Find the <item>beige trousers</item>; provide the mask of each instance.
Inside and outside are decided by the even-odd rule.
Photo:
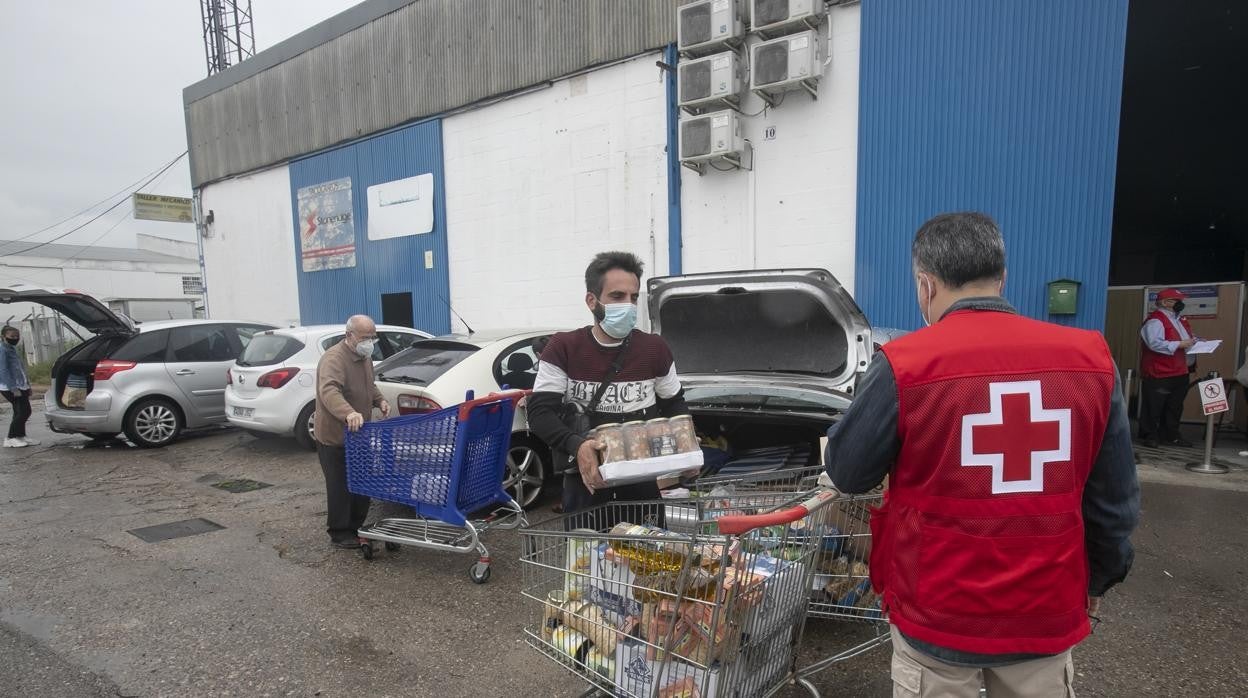
[[[894,626],[891,627],[893,656],[891,670],[894,698],[977,698],[981,687],[986,689],[988,698],[1074,698],[1073,681],[1074,672],[1071,651],[1056,656],[999,667],[981,669],[951,665],[926,655],[909,645]]]

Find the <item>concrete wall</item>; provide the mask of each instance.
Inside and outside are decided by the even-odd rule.
[[[819,267],[828,269],[848,288],[853,289],[854,271],[860,5],[834,8],[820,33],[826,43],[831,28],[830,53],[825,45],[825,58],[830,55],[819,84],[817,101],[803,92],[787,93],[781,106],[763,111],[764,103],[752,94],[742,104],[742,118],[742,136],[753,143],[753,171],[722,172],[709,170],[701,176],[687,169],[682,179],[682,211],[685,273],[734,269],[794,267]]]
[[[201,210],[205,216],[211,211],[215,219],[203,241],[208,312],[213,319],[244,319],[286,324],[299,322],[299,312],[289,174],[286,165],[210,185],[201,190]]]
[[[582,304],[584,268],[594,253],[608,249],[632,250],[646,261],[648,276],[667,272],[667,218],[665,86],[656,53],[555,83],[551,87],[477,110],[445,118],[443,124],[451,298],[455,310],[477,329],[508,327],[568,327],[589,323],[590,317]],[[458,319],[451,326],[462,331]]]

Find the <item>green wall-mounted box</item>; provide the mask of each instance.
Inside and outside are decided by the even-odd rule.
[[[1080,282],[1068,279],[1060,279],[1049,282],[1048,311],[1050,315],[1071,315],[1076,314],[1078,302],[1078,293]]]

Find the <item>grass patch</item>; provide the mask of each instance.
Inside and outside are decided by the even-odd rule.
[[[52,369],[54,361],[33,364],[27,367],[27,373],[29,380],[32,385],[50,385]]]

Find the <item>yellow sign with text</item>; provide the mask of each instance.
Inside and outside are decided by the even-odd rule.
[[[138,193],[134,193],[133,198],[134,219],[139,220],[146,220],[189,223],[193,221],[192,214],[192,199],[188,198]]]

